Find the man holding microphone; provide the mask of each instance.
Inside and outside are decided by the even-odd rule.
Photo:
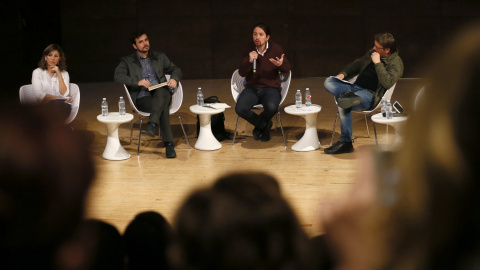
[[[280,45],[270,41],[270,28],[262,22],[254,26],[253,33],[253,43],[249,44],[242,54],[239,69],[239,75],[246,78],[246,83],[245,88],[240,94],[238,98],[235,110],[238,115],[246,120],[254,126],[253,135],[255,139],[265,142],[270,140],[270,130],[272,126],[271,118],[278,112],[278,108],[281,100],[281,94],[279,72],[286,73],[290,72],[290,65],[288,61],[284,56],[284,52]],[[258,115],[251,110],[253,106],[259,104],[263,104],[264,111]]]

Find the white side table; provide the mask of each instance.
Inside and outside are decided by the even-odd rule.
[[[302,138],[291,147],[293,151],[311,151],[320,148],[320,142],[318,136],[316,125],[316,121],[317,115],[321,110],[321,106],[313,104],[307,108],[303,103],[302,107],[297,109],[295,105],[291,105],[284,108],[285,112],[289,114],[301,116],[305,119],[306,123],[306,127],[305,132]]]
[[[110,160],[122,160],[130,158],[130,154],[124,149],[120,143],[118,133],[118,129],[120,124],[132,121],[133,119],[133,115],[129,113],[124,114],[126,115],[121,115],[117,112],[110,112],[108,116],[104,117],[101,114],[97,116],[97,120],[105,124],[107,128],[107,142],[106,147],[103,153],[103,158]]]
[[[200,123],[200,128],[197,141],[195,144],[195,148],[201,150],[216,150],[221,148],[222,146],[221,144],[214,136],[211,129],[211,115],[220,113],[225,111],[225,108],[220,108],[216,109],[207,107],[203,107],[195,105],[190,106],[190,111],[194,113],[199,115]]]
[[[407,120],[407,116],[393,117],[392,119],[388,119],[385,117],[383,117],[381,113],[378,113],[370,117],[374,123],[386,124],[387,125],[393,126],[395,130],[395,140],[393,144],[396,145],[402,142],[402,137],[399,131],[400,131],[401,127],[406,120]]]

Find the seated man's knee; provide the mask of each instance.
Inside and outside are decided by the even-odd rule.
[[[246,108],[248,107],[242,105],[242,104],[237,103],[236,108],[235,106],[235,111],[237,114],[238,115],[242,117],[246,116],[250,110],[250,108]]]
[[[334,81],[336,80],[330,77],[328,77],[324,82],[324,86],[327,92],[332,93],[332,90],[330,89],[334,89]]]
[[[268,103],[263,105],[264,109],[265,113],[272,116],[275,115],[278,111],[279,104],[273,103]]]

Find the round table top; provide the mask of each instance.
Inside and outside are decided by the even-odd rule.
[[[133,120],[133,115],[129,113],[127,113],[124,115],[120,115],[119,112],[109,112],[108,116],[105,117],[101,115],[101,114],[97,116],[97,120],[100,122],[105,123],[124,123]]]
[[[390,124],[402,122],[407,120],[408,117],[406,116],[402,116],[394,117],[391,119],[387,119],[387,118],[382,116],[382,113],[378,113],[376,114],[371,116],[372,121],[377,123],[386,124]]]
[[[296,105],[290,105],[284,108],[284,111],[289,114],[296,115],[301,115],[312,114],[320,112],[322,107],[320,105],[312,104],[312,105],[307,107],[305,104],[304,105],[303,103],[301,108],[296,108]]]
[[[220,113],[225,111],[225,108],[217,108],[219,109],[208,107],[202,107],[197,105],[193,105],[191,106],[190,107],[190,111],[196,114],[215,114]]]

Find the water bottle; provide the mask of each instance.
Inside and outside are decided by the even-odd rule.
[[[119,114],[121,115],[125,115],[126,111],[125,106],[125,102],[122,96],[120,96],[119,103],[118,102],[119,108]]]
[[[106,117],[107,115],[108,117],[108,104],[106,98],[103,98],[101,105],[102,112],[102,116]]]
[[[204,97],[202,92],[201,87],[198,88],[197,97],[197,105],[199,106],[203,106],[204,104]]]
[[[309,89],[310,88],[306,88],[305,97],[305,104],[307,107],[311,105],[312,104],[311,101],[311,93]]]
[[[302,106],[302,96],[300,90],[297,90],[297,91],[295,95],[296,103],[295,101],[296,107],[297,108],[301,108]]]
[[[382,97],[381,102],[381,112],[383,117],[386,117],[386,98],[384,97]]]
[[[391,119],[393,118],[393,114],[392,107],[390,100],[387,100],[386,104],[385,108],[386,106],[386,115],[387,119]]]

